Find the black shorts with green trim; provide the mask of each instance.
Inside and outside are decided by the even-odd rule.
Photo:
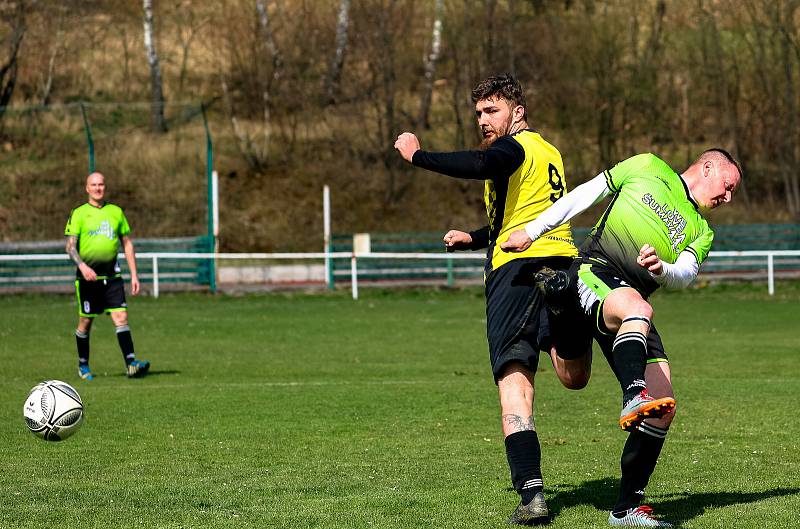
[[[535,285],[534,274],[545,266],[558,270],[567,270],[573,259],[569,257],[547,257],[545,258],[527,258],[515,259],[490,272],[487,278],[485,287],[487,319],[487,335],[492,371],[496,383],[509,363],[518,362],[535,372],[538,366],[539,350],[550,350],[550,331],[543,296]]]
[[[597,342],[613,369],[614,365],[611,353],[612,346],[616,334],[607,329],[602,318],[601,312],[603,303],[606,297],[611,291],[621,288],[632,288],[630,284],[622,278],[622,274],[613,267],[593,259],[585,257],[576,261],[570,269],[570,288],[573,296],[577,296],[577,300],[584,313],[588,312],[588,319],[592,328]],[[655,325],[651,322],[649,333],[647,339],[647,363],[668,362],[662,341]]]
[[[87,281],[81,277],[75,281],[79,315],[83,317],[93,317],[101,313],[127,310],[127,306],[124,289],[124,282],[122,277],[99,279],[92,281]]]

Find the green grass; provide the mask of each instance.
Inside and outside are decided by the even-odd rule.
[[[0,413],[0,528],[107,528],[120,527],[443,528],[502,527],[518,499],[510,486],[499,422],[497,399],[485,349],[483,292],[476,290],[362,290],[361,301],[350,300],[348,293],[234,296],[189,294],[133,299],[130,317],[137,350],[154,364],[150,376],[140,380],[126,380],[110,320],[97,320],[92,339],[92,366],[98,376],[92,384],[78,381],[75,371],[73,298],[66,296],[7,296],[0,298],[0,390],[4,398]],[[689,528],[743,527],[782,528],[794,526],[800,507],[800,431],[795,411],[800,400],[800,284],[778,284],[778,295],[770,299],[764,285],[715,287],[655,295],[656,320],[670,355],[679,411],[647,495],[658,513]],[[619,453],[626,436],[616,428],[620,392],[604,360],[598,355],[589,387],[579,392],[564,390],[544,361],[537,379],[537,426],[543,446],[543,469],[554,528],[602,527],[616,494]],[[62,443],[43,443],[28,432],[20,412],[29,387],[46,378],[64,379],[77,387],[86,404],[86,420],[80,432]]]

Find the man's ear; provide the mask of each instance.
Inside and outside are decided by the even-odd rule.
[[[524,117],[525,113],[525,108],[521,105],[517,105],[512,109],[513,121],[516,122],[522,121]]]
[[[711,175],[711,172],[713,168],[713,162],[710,160],[706,160],[703,164],[702,169],[703,177],[707,177]]]

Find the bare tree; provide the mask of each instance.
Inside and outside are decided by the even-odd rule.
[[[226,79],[224,75],[220,75],[221,89],[222,87],[224,106],[234,134],[237,148],[247,164],[252,169],[259,172],[263,170],[263,163],[259,154],[254,147],[250,134],[243,129],[234,111],[232,100]]]
[[[263,122],[263,147],[261,155],[261,159],[266,159],[269,152],[272,132],[271,115],[271,91],[275,83],[280,79],[283,61],[281,52],[277,46],[270,24],[269,14],[264,0],[256,0],[256,6],[263,44],[271,58],[271,64],[272,70],[271,75],[265,74],[262,80]]]
[[[334,56],[328,71],[325,82],[325,95],[327,104],[334,104],[336,100],[336,96],[338,92],[340,79],[348,44],[348,33],[350,22],[350,0],[340,0],[337,22]]]
[[[26,24],[26,5],[23,0],[19,0],[15,5],[2,7],[3,18],[7,18],[12,31],[3,43],[3,47],[8,46],[8,53],[0,64],[0,118],[1,120],[6,107],[10,101],[17,81],[18,67],[18,57],[21,45],[27,29]]]
[[[782,75],[785,82],[785,90],[783,94],[783,140],[780,146],[787,206],[791,215],[800,216],[800,176],[797,171],[797,142],[799,134],[798,129],[798,110],[795,75],[794,71],[795,63],[795,58],[792,54],[792,36],[795,29],[794,24],[795,14],[798,8],[798,2],[776,3],[773,7],[773,20],[780,36],[779,41],[780,64],[782,68]],[[782,3],[787,10],[782,12]]]
[[[143,0],[144,16],[144,43],[147,55],[147,58],[150,69],[151,87],[151,102],[152,106],[151,115],[151,126],[153,131],[162,133],[167,131],[167,127],[164,112],[165,101],[163,93],[163,86],[159,60],[154,41],[153,34],[153,17],[152,0]]]
[[[177,11],[174,16],[177,26],[177,37],[181,52],[181,58],[179,70],[178,86],[178,90],[181,94],[184,89],[188,70],[189,57],[191,46],[209,20],[206,16],[198,15],[198,10],[190,8],[192,6],[178,6]]]
[[[50,103],[53,88],[56,65],[58,57],[67,51],[67,44],[66,33],[64,30],[64,25],[66,13],[66,8],[62,6],[55,6],[47,12],[47,18],[53,20],[54,27],[47,27],[48,33],[54,36],[50,44],[49,57],[47,64],[47,68],[43,80],[39,83],[40,101],[41,105],[46,106]]]
[[[442,29],[444,13],[444,4],[443,0],[436,0],[435,5],[434,21],[431,38],[431,46],[430,53],[425,57],[424,64],[424,85],[421,99],[420,114],[417,122],[419,127],[430,128],[429,115],[432,99],[433,86],[437,63],[439,59],[441,51]]]

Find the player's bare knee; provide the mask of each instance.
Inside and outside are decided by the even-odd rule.
[[[124,326],[128,324],[127,311],[120,311],[118,312],[112,312],[111,317],[113,322],[116,327]]]
[[[501,406],[503,410],[522,407],[527,407],[527,403],[532,402],[534,393],[533,380],[533,375],[526,369],[518,365],[511,365],[506,369],[498,380],[498,387]]]
[[[81,316],[79,319],[77,330],[83,333],[88,333],[90,330],[93,322],[93,318],[89,318]]]
[[[590,373],[583,371],[573,371],[567,370],[566,372],[558,373],[558,377],[563,386],[567,389],[574,390],[579,390],[585,388],[588,384],[590,377]]]
[[[646,318],[652,322],[654,312],[651,305],[646,301],[640,300],[635,303],[631,304],[628,308],[629,315],[634,316]]]

